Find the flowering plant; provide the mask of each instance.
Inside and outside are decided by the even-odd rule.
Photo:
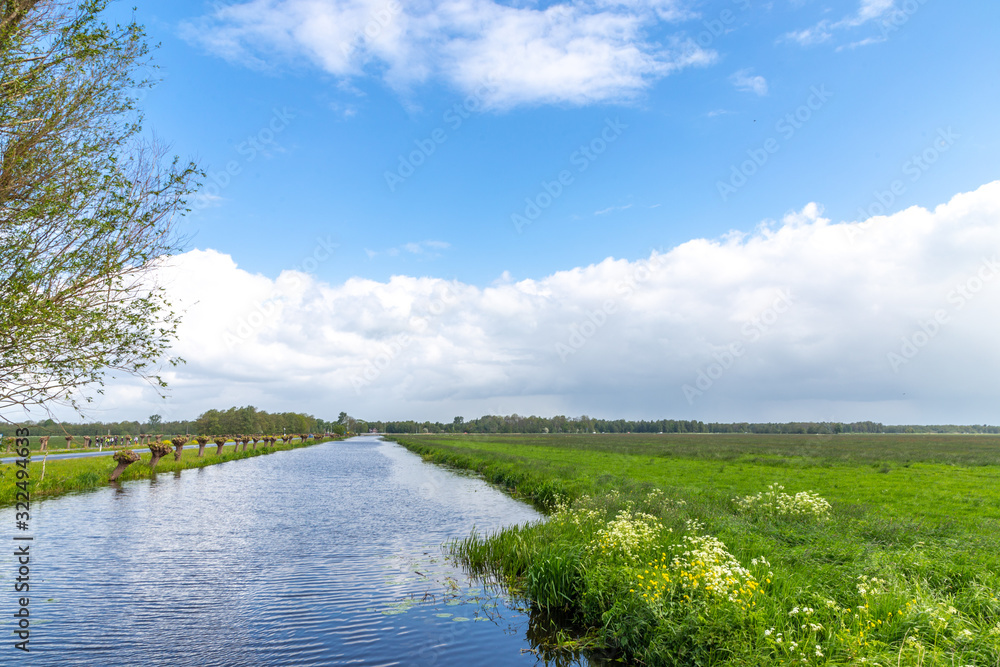
[[[739,510],[746,512],[757,512],[769,515],[801,517],[814,517],[820,519],[828,518],[831,508],[830,503],[816,493],[809,491],[804,491],[791,495],[784,492],[784,487],[778,484],[770,484],[767,491],[734,499],[734,502]]]

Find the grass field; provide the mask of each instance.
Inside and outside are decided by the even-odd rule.
[[[505,579],[541,609],[560,616],[590,641],[633,663],[652,665],[1000,665],[1000,438],[989,436],[552,435],[548,436],[405,436],[398,441],[436,462],[474,470],[550,513],[547,523],[511,528],[490,536],[473,535],[453,548],[472,570]]]
[[[93,457],[44,461],[44,456],[34,452],[28,468],[27,486],[32,500],[74,492],[87,491],[109,485],[108,477],[117,464],[110,456]],[[146,452],[142,454],[141,460],[129,466],[115,483],[121,483],[138,479],[150,479],[154,474],[177,472],[185,469],[202,467],[316,444],[314,439],[266,448],[259,445],[255,451],[247,447],[246,451],[239,451],[231,444],[225,446],[221,457],[215,455],[216,445],[210,443],[206,448],[204,457],[199,458],[197,448],[183,450],[180,461],[174,461],[173,452],[160,459],[154,471],[148,466],[152,454]],[[14,463],[0,465],[0,507],[15,504],[19,490],[17,486],[19,467]]]

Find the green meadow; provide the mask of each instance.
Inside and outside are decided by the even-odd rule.
[[[110,456],[103,456],[53,460],[45,460],[44,454],[33,453],[28,468],[27,487],[32,500],[75,492],[87,491],[110,485],[108,479],[117,464]],[[148,479],[160,473],[176,473],[186,469],[203,467],[312,445],[326,440],[311,440],[299,441],[267,447],[258,444],[257,449],[237,447],[232,443],[225,445],[221,456],[216,456],[216,444],[210,443],[206,446],[204,456],[199,458],[197,448],[183,450],[180,460],[176,461],[172,452],[160,459],[154,470],[148,466],[152,455],[148,452],[142,453],[140,460],[130,465],[113,484],[118,484],[139,479]],[[0,507],[12,505],[19,499],[17,493],[23,490],[16,485],[25,478],[18,476],[18,470],[24,470],[14,463],[0,465]]]
[[[404,436],[397,441],[433,462],[473,470],[549,514],[545,523],[508,528],[494,535],[472,535],[451,547],[474,573],[504,581],[546,615],[573,632],[567,647],[587,646],[629,663],[649,665],[1000,665],[1000,438],[993,436],[880,435],[796,436],[696,435]]]

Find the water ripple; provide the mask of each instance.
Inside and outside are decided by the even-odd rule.
[[[18,664],[203,666],[535,664],[535,657],[524,654],[526,618],[497,599],[501,621],[462,623],[453,619],[485,620],[476,596],[485,594],[444,558],[440,545],[448,539],[465,536],[475,526],[481,531],[540,518],[533,510],[504,496],[482,482],[431,466],[399,447],[373,438],[357,438],[128,483],[120,489],[107,489],[39,502],[33,506],[31,653],[19,657]],[[11,587],[4,585],[3,610],[16,608]],[[8,555],[0,564],[5,580],[16,567]],[[444,583],[449,577],[459,583],[459,595],[449,595]],[[0,522],[11,526],[13,509],[0,510]],[[7,633],[14,625],[6,618],[0,622],[0,632]]]

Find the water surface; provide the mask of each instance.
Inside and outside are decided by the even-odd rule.
[[[451,538],[541,518],[533,509],[500,493],[482,481],[429,465],[399,446],[368,436],[129,482],[124,486],[35,502],[31,514],[31,654],[16,651],[8,638],[0,648],[0,664],[117,665],[536,665],[537,659],[527,638],[528,616],[504,596],[487,595],[444,558],[440,545]],[[14,629],[16,562],[6,548],[0,571],[3,636]],[[0,525],[8,536],[14,535],[14,508],[0,509]]]

